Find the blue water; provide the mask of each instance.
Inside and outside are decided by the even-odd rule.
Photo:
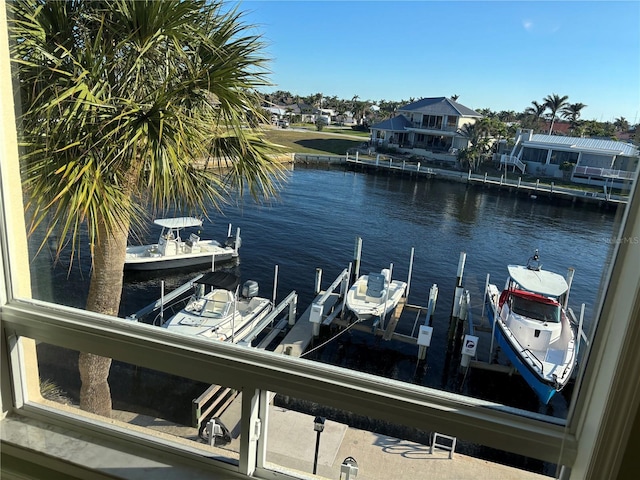
[[[257,280],[261,295],[271,297],[275,265],[279,266],[278,299],[283,299],[292,289],[298,293],[300,314],[312,302],[316,268],[322,268],[325,289],[352,260],[356,236],[363,238],[361,272],[378,271],[392,263],[394,278],[407,279],[412,247],[415,251],[409,303],[426,306],[430,287],[437,283],[439,290],[432,343],[425,364],[416,362],[416,347],[394,341],[386,342],[367,333],[351,331],[315,353],[313,359],[436,388],[459,392],[550,415],[565,417],[570,390],[556,396],[548,406],[541,405],[521,378],[472,370],[463,382],[455,373],[455,366],[447,361],[447,331],[460,251],[467,253],[463,284],[470,291],[474,311],[478,314],[487,273],[494,284],[504,284],[507,264],[523,264],[538,248],[544,268],[565,274],[569,266],[576,269],[569,303],[578,314],[582,302],[586,305],[585,328],[590,331],[616,223],[616,212],[575,205],[559,205],[542,198],[535,200],[495,190],[442,181],[370,174],[334,169],[295,168],[277,200],[257,205],[247,198],[242,204],[225,207],[224,214],[210,213],[213,223],[206,222],[200,237],[225,239],[228,223],[241,228],[242,244],[238,265],[226,266],[239,272],[243,280]],[[63,261],[48,275],[40,272],[34,282],[35,297],[82,307],[86,294],[89,270],[85,257],[79,267],[74,265],[69,274]],[[162,279],[168,291],[194,275],[190,271],[169,275],[127,275],[120,314],[127,315],[158,298]],[[410,335],[414,321],[403,317],[396,331]],[[151,228],[146,237],[149,242],[157,240],[158,230]],[[333,334],[323,331],[323,340]]]

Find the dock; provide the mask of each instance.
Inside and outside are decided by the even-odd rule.
[[[435,178],[463,183],[474,186],[497,189],[514,193],[534,199],[541,198],[547,198],[575,204],[576,203],[587,204],[599,206],[615,206],[629,202],[627,197],[604,192],[589,192],[575,188],[556,186],[553,181],[549,183],[543,183],[538,179],[534,182],[523,181],[520,176],[517,180],[508,179],[506,174],[502,174],[500,178],[490,177],[486,174],[482,175],[465,172],[427,166],[417,162],[389,158],[382,160],[379,155],[374,159],[364,159],[358,156],[354,157],[347,156],[344,160],[345,165],[352,168],[396,174],[419,178]]]
[[[318,466],[317,478],[342,478],[340,473],[346,459],[353,457],[357,460],[362,477],[372,480],[402,477],[415,478],[426,475],[443,480],[473,477],[477,479],[542,479],[546,476],[463,455],[455,451],[456,438],[431,432],[429,442],[420,443],[359,429],[327,419],[316,466],[313,462],[314,441],[313,416],[273,404],[276,392],[269,395],[268,418],[267,463],[272,463],[274,469],[310,479],[312,467]],[[247,348],[270,348],[276,354],[303,357],[314,349],[309,348],[322,332],[329,335],[326,344],[348,329],[360,331],[387,341],[399,341],[416,346],[416,362],[428,362],[426,352],[431,343],[432,323],[438,292],[437,284],[431,287],[428,306],[410,304],[408,300],[414,252],[412,248],[406,292],[391,312],[379,319],[360,321],[345,308],[346,296],[351,284],[359,273],[361,239],[357,238],[355,261],[341,272],[328,288],[321,288],[322,270],[317,268],[315,298],[299,317],[296,311],[297,297],[293,291],[259,326],[259,330],[267,329],[266,335],[251,334],[244,341]],[[203,449],[212,449],[222,457],[238,451],[240,443],[242,404],[242,392],[212,384],[192,405],[192,425],[170,427],[168,422],[150,419],[147,427],[176,435]],[[459,345],[447,353],[454,365],[450,372],[463,382],[470,369],[483,369],[502,374],[514,374],[514,367],[493,362],[487,352],[492,329],[482,321],[482,315],[478,315],[480,322],[473,322],[468,292],[463,287],[462,276],[466,254],[461,252],[456,281],[456,290],[449,327],[451,344]],[[212,418],[225,425],[232,442],[222,447],[204,445],[200,432]],[[482,335],[483,349],[466,352],[460,346],[469,335]],[[157,301],[129,318],[136,321],[158,306]],[[405,328],[413,322],[411,334],[401,334],[395,331],[402,320]],[[453,442],[450,447],[436,443],[437,434]],[[134,420],[127,420],[123,412],[121,420],[140,422],[142,416],[136,415]]]

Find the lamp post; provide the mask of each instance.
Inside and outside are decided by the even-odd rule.
[[[317,471],[317,467],[319,448],[320,439],[320,435],[324,429],[325,417],[316,416],[314,420],[314,429],[317,433],[315,451],[314,461],[313,468],[313,474],[315,475]]]

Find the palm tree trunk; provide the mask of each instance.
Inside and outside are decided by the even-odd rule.
[[[126,255],[127,238],[129,227],[129,218],[124,224],[109,233],[105,227],[104,221],[100,222],[99,233],[99,240],[96,245],[93,256],[93,268],[86,308],[92,311],[117,317],[122,293],[124,260]],[[111,359],[88,353],[79,353],[79,370],[82,383],[80,393],[80,408],[93,413],[107,417],[111,416],[112,405],[108,377],[111,364]]]

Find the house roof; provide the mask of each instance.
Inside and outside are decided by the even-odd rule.
[[[375,129],[391,131],[404,131],[406,126],[407,128],[413,125],[407,118],[402,115],[398,115],[398,116],[385,120],[377,124],[371,126],[370,129]]]
[[[579,150],[601,151],[618,155],[631,156],[639,156],[638,148],[632,144],[613,140],[589,138],[571,137],[542,134],[533,134],[531,140],[522,142],[525,145],[530,145],[534,143],[539,144],[562,146]]]
[[[436,115],[454,115],[468,117],[482,117],[481,114],[446,97],[437,97],[433,98],[424,98],[399,108],[398,111],[422,111],[420,112]]]

